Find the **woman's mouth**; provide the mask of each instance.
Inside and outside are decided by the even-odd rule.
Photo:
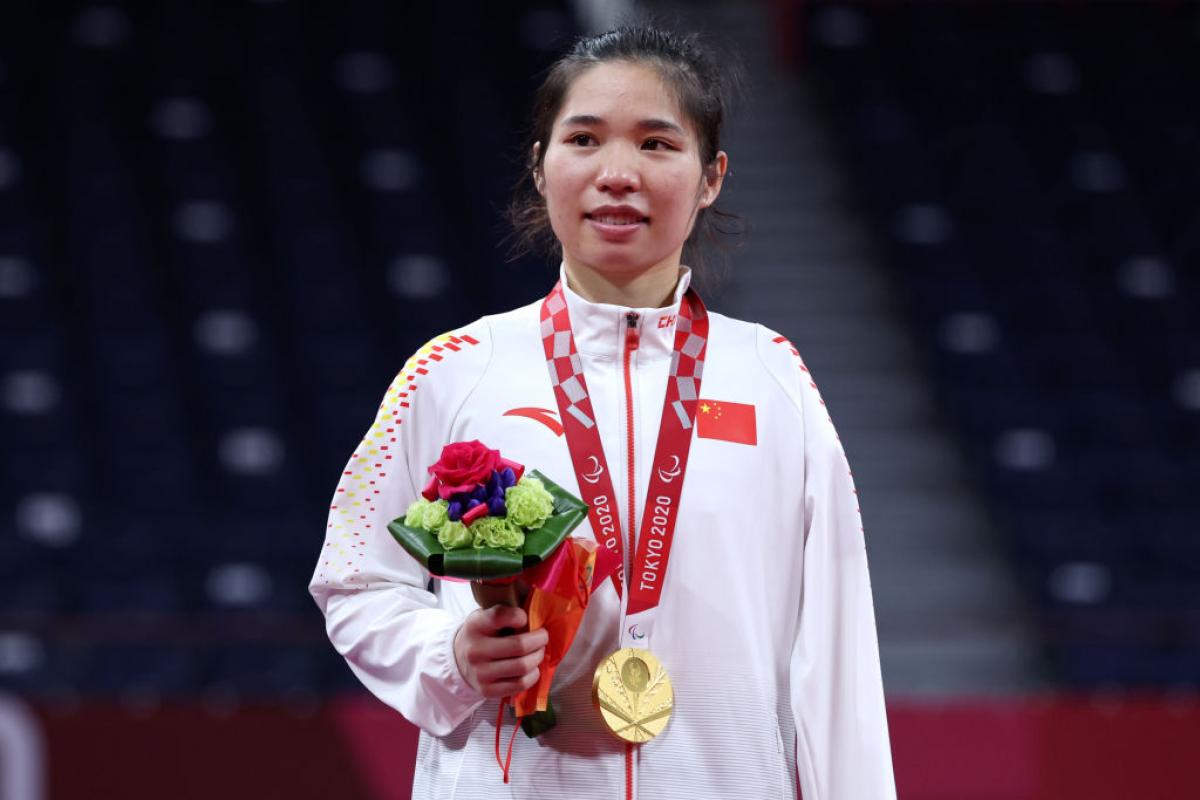
[[[648,218],[633,211],[617,210],[611,210],[584,214],[589,226],[600,239],[607,242],[616,244],[634,241],[649,222]]]
[[[585,214],[585,218],[604,225],[609,226],[635,225],[644,222],[648,222],[648,217],[633,214],[617,213],[599,213],[597,214]]]

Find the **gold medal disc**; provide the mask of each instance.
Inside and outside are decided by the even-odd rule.
[[[674,699],[673,688],[665,669],[656,657],[647,650],[638,648],[622,648],[602,660],[595,671],[593,685],[593,701],[606,727],[617,737],[628,742],[641,743],[652,739],[665,729],[673,709]]]

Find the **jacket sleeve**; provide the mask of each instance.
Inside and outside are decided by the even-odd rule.
[[[489,344],[480,332],[442,335],[423,346],[405,365],[387,391],[374,422],[347,463],[334,494],[323,546],[309,589],[325,618],[328,637],[356,676],[374,694],[418,727],[435,736],[447,736],[485,701],[483,696],[467,684],[456,666],[452,639],[462,621],[439,606],[439,597],[427,588],[431,575],[394,540],[387,528],[389,522],[402,515],[424,485],[426,467],[436,461],[450,434],[452,418],[481,371]]]
[[[781,368],[781,353],[786,354],[790,374],[785,387],[800,409],[803,432],[803,539],[799,619],[790,660],[791,705],[797,734],[797,766],[804,800],[892,800],[896,796],[873,602],[862,520],[852,473],[829,413],[813,379],[798,352],[785,338],[764,329],[775,369]]]

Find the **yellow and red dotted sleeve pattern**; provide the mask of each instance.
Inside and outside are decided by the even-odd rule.
[[[858,491],[854,484],[853,474],[840,439],[827,406],[821,395],[817,385],[798,350],[786,337],[777,334],[772,336],[771,341],[775,345],[786,348],[793,357],[801,373],[802,392],[810,392],[824,410],[835,440],[837,441],[846,473],[850,480],[850,489],[857,499]],[[861,506],[855,508],[859,519],[859,527],[860,533],[864,532],[861,514]]]
[[[813,392],[817,400],[822,407],[826,407],[825,402],[821,397],[820,392],[797,348],[785,337],[781,335],[776,335],[770,340],[775,344],[786,348],[794,358],[802,374],[802,381],[807,384],[807,390]],[[827,419],[832,426],[832,419],[826,408]]]
[[[363,562],[372,544],[378,542],[378,537],[367,538],[401,515],[418,490],[411,471],[415,466],[407,463],[401,435],[417,393],[429,376],[456,354],[481,343],[476,338],[460,333],[448,333],[433,338],[410,357],[387,390],[374,422],[346,464],[331,505],[324,549],[316,577],[318,581],[363,582]],[[395,557],[400,555],[400,547],[387,540],[383,546],[395,546]]]

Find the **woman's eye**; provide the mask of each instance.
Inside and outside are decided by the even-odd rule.
[[[669,146],[665,141],[657,139],[648,139],[643,144],[641,148],[651,150],[667,149]]]
[[[594,141],[592,136],[588,134],[577,134],[570,137],[569,141],[573,144],[581,146],[586,146]]]

